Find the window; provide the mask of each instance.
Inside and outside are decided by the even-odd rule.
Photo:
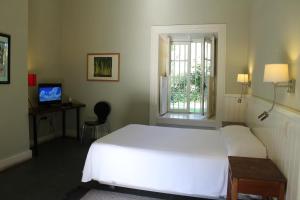
[[[212,94],[214,91],[214,57],[214,38],[204,38],[188,42],[171,42],[170,47],[170,66],[169,75],[168,108],[170,112],[191,113],[199,113],[203,115],[207,115],[210,105],[214,104],[213,101]]]
[[[149,77],[150,81],[149,87],[150,91],[149,100],[149,122],[151,125],[160,124],[166,124],[202,127],[200,126],[211,127],[219,127],[221,121],[223,116],[223,104],[222,99],[225,93],[225,77],[226,55],[226,24],[206,24],[204,25],[184,25],[162,26],[155,26],[151,27],[150,69]],[[194,39],[203,40],[207,40],[211,45],[212,50],[211,53],[211,76],[208,81],[209,85],[207,88],[207,112],[204,116],[199,113],[182,112],[182,113],[170,110],[170,91],[171,77],[170,73],[171,63],[171,42],[187,41],[187,43],[192,42],[198,42]],[[191,118],[189,116],[197,116],[197,119]],[[167,117],[171,115],[175,117]]]

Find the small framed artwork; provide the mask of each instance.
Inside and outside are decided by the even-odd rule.
[[[10,82],[10,36],[6,34],[0,33],[0,84],[9,84]]]
[[[119,81],[119,77],[120,71],[119,73],[120,67],[120,54],[118,53],[91,53],[87,55],[87,80],[90,81]]]

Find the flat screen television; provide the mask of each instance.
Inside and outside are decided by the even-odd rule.
[[[44,105],[57,104],[62,102],[62,85],[59,83],[50,83],[44,84],[44,83],[38,85],[38,101],[39,105]]]

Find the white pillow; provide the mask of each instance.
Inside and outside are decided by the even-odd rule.
[[[232,126],[227,126],[220,129],[223,138],[228,152],[228,156],[250,157],[257,158],[265,158],[267,157],[266,148],[260,140],[253,134],[252,133],[248,127],[234,125]]]

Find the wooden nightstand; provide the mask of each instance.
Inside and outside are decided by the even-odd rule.
[[[287,180],[274,163],[269,159],[250,158],[240,157],[232,157],[228,156],[229,161],[228,184],[227,196],[227,200],[238,200],[238,193],[251,194],[256,195],[260,195],[264,197],[264,199],[268,199],[271,197],[276,197],[280,200],[285,200],[285,192]]]

